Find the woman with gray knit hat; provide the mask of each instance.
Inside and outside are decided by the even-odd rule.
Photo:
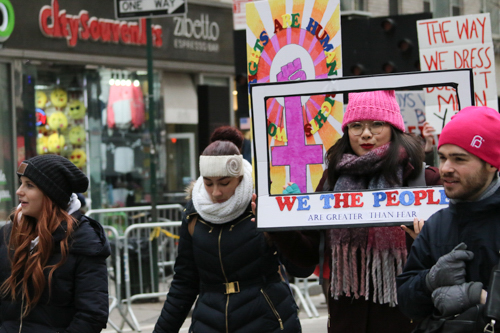
[[[309,265],[313,263],[319,263],[330,270],[328,294],[329,316],[328,332],[355,333],[374,332],[395,333],[410,332],[414,325],[397,309],[396,275],[402,271],[412,239],[399,227],[384,227],[331,229],[324,231],[298,231],[270,233],[280,250],[298,265]],[[351,93],[342,124],[344,135],[328,150],[326,156],[328,166],[315,191],[338,191],[342,192],[362,190],[395,188],[407,186],[423,172],[427,183],[417,185],[432,185],[441,184],[438,171],[434,167],[423,170],[424,150],[418,139],[406,133],[403,119],[393,90]],[[323,236],[326,242],[325,248],[318,251]]]
[[[17,172],[21,184],[16,192],[20,203],[11,216],[12,221],[0,229],[0,333],[97,332],[106,327],[108,315],[108,289],[106,259],[110,253],[110,247],[102,227],[98,222],[85,216],[79,211],[80,203],[75,193],[84,192],[88,189],[88,179],[72,162],[58,155],[40,155],[22,162],[19,166]]]
[[[215,333],[220,332],[276,332],[293,333],[302,332],[296,306],[289,287],[283,280],[279,273],[280,261],[276,248],[256,226],[251,220],[254,216],[250,207],[253,191],[252,165],[242,157],[237,146],[229,141],[215,141],[208,146],[200,157],[200,176],[189,191],[191,199],[187,204],[183,216],[178,253],[174,268],[175,274],[165,303],[153,332],[160,333],[169,333],[178,332],[195,302],[189,332]],[[307,275],[312,274],[313,266]]]

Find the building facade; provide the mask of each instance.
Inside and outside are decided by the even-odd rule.
[[[0,28],[0,144],[2,148],[0,159],[0,221],[6,220],[17,201],[15,193],[18,182],[15,171],[20,162],[36,155],[54,153],[67,157],[89,176],[91,186],[85,195],[91,208],[130,206],[148,204],[154,194],[158,203],[181,202],[185,185],[197,177],[197,155],[207,142],[210,131],[220,124],[234,124],[233,97],[234,65],[231,3],[217,1],[188,1],[186,15],[152,18],[150,24],[153,64],[152,82],[148,76],[147,63],[147,19],[120,20],[115,17],[114,1],[82,0],[32,0],[27,7],[20,1],[2,1],[8,5],[0,6],[3,24]],[[156,178],[156,192],[152,193],[151,178]],[[155,177],[151,177],[151,170],[156,170]]]

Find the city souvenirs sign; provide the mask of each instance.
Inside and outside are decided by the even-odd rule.
[[[106,43],[110,43],[140,46],[147,44],[146,29],[146,19],[142,18],[137,22],[126,21],[101,18],[89,15],[88,11],[82,9],[78,14],[72,15],[67,13],[65,9],[60,8],[58,0],[52,0],[51,5],[46,5],[41,8],[39,14],[39,24],[40,30],[45,37],[66,39],[68,47],[75,47],[79,40]],[[158,48],[162,46],[163,42],[162,35],[162,27],[159,25],[151,25],[153,42],[153,46]]]

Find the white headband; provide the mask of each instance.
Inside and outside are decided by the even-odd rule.
[[[244,172],[243,167],[243,160],[242,155],[232,155],[212,156],[200,155],[200,173],[202,177],[237,177],[243,175]]]

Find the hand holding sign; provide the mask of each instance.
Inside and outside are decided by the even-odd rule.
[[[419,219],[415,217],[413,223],[413,230],[405,225],[401,225],[401,228],[410,236],[414,239],[416,239],[421,230],[422,229],[425,222],[424,219]]]

